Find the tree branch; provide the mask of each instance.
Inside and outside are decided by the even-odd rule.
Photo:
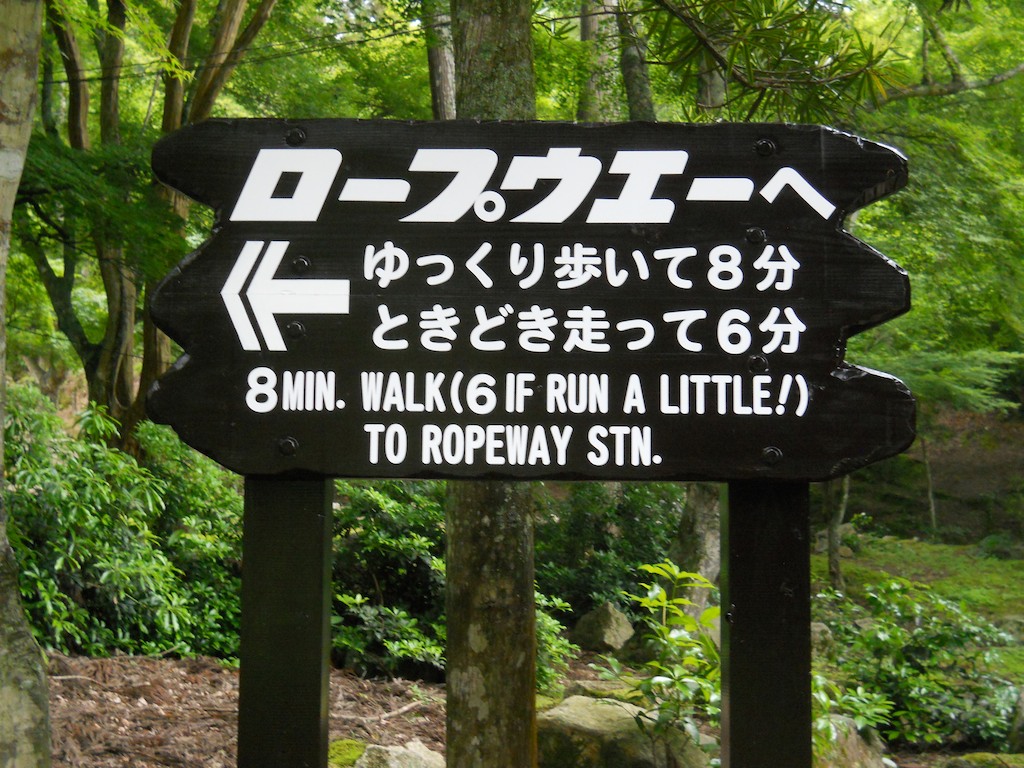
[[[239,35],[238,31],[248,0],[233,0],[226,10],[226,15],[213,49],[199,79],[190,108],[188,122],[194,123],[209,117],[216,99],[246,51],[270,17],[277,0],[262,0],[248,23]]]
[[[924,83],[906,88],[888,89],[881,101],[882,104],[902,99],[922,97],[951,95],[966,91],[986,89],[1002,83],[1024,73],[1024,61],[1014,67],[986,78],[970,80],[964,79],[956,80],[940,83]]]
[[[89,149],[88,116],[89,94],[83,71],[83,61],[77,39],[69,22],[54,0],[46,0],[45,6],[48,21],[54,34],[61,56],[69,87],[67,123],[69,145],[76,149]]]
[[[951,76],[952,81],[957,82],[964,80],[962,65],[952,48],[946,39],[944,34],[934,17],[919,3],[917,7],[928,34],[938,44]]]
[[[164,76],[165,96],[162,118],[162,131],[168,133],[181,127],[184,113],[184,80],[174,72],[166,72]],[[187,56],[191,32],[196,12],[197,0],[182,0],[177,13],[168,44],[168,53],[180,62],[184,62]]]

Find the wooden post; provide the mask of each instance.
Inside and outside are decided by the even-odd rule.
[[[722,768],[812,768],[812,751],[810,614],[809,483],[748,481],[730,483],[722,523],[722,741]]]
[[[237,765],[242,768],[327,768],[330,623],[330,568],[333,485],[330,480],[286,480],[249,476],[245,478],[238,754]]]

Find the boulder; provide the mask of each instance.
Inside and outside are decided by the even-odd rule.
[[[643,716],[643,709],[620,701],[573,696],[552,709],[538,715],[538,746],[539,768],[680,768],[708,768],[709,758],[682,730],[672,729],[663,738],[653,739],[639,727],[637,718]]]
[[[836,738],[830,750],[825,754],[816,756],[814,762],[815,768],[887,768],[894,764],[884,757],[885,746],[880,737],[872,731],[862,734],[852,719],[834,715],[831,720]]]
[[[611,603],[606,603],[584,615],[573,630],[570,639],[584,650],[602,653],[606,653],[619,650],[634,635],[634,630],[627,617]]]
[[[831,658],[835,649],[835,642],[834,635],[830,628],[825,624],[821,622],[812,622],[810,626],[811,632],[811,640],[812,654],[817,658]]]
[[[355,768],[445,768],[445,760],[443,756],[430,750],[418,740],[408,742],[404,747],[385,747],[371,744],[355,764]]]
[[[600,680],[578,679],[567,682],[564,693],[565,697],[580,696],[603,699],[611,699],[628,702],[638,695],[628,679],[614,680]]]

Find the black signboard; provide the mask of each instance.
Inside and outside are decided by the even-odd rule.
[[[161,181],[217,211],[213,236],[166,277],[151,304],[154,318],[185,352],[149,395],[151,417],[174,426],[185,441],[241,474],[291,476],[624,479],[826,479],[899,452],[914,439],[914,399],[898,380],[844,362],[847,338],[909,309],[909,283],[902,269],[842,229],[848,214],[906,184],[906,159],[888,147],[818,126],[631,124],[217,120],[184,129],[158,142],[152,164]]]

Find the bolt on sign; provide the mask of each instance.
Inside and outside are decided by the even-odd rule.
[[[909,309],[909,283],[904,270],[842,229],[848,214],[906,185],[906,159],[890,148],[820,126],[717,124],[418,123],[342,120],[256,120],[214,120],[180,130],[156,144],[152,164],[161,181],[217,211],[212,236],[164,279],[152,302],[153,318],[185,352],[148,396],[151,416],[174,427],[186,442],[239,473],[295,476],[622,479],[826,479],[901,451],[914,437],[914,400],[901,381],[845,362],[846,339]]]

